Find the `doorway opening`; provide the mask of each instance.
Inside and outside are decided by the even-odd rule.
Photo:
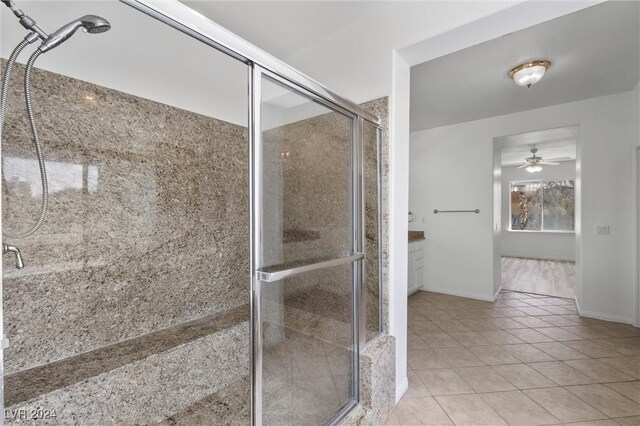
[[[498,257],[502,289],[521,292],[572,299],[576,296],[576,267],[577,253],[576,236],[579,229],[579,172],[577,152],[579,125],[556,128],[494,138],[495,167],[500,172],[495,174],[496,198],[494,203],[496,222],[500,224],[499,241],[500,252]],[[609,230],[602,229],[603,234]]]

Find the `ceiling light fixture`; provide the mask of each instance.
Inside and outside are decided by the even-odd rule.
[[[526,171],[532,173],[536,172],[540,172],[542,169],[541,165],[533,164],[527,167],[526,166]]]
[[[524,86],[529,87],[541,80],[544,75],[546,70],[550,67],[551,63],[547,60],[536,60],[521,64],[515,67],[508,72],[508,76],[519,86],[524,87]]]

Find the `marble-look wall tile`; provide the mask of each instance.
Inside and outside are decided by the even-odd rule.
[[[388,238],[389,218],[389,97],[384,97],[360,104],[362,107],[379,117],[381,121],[382,134],[380,160],[380,168],[382,172],[380,181],[382,189],[380,211],[374,213],[374,209],[370,207],[366,216],[366,228],[373,230],[373,226],[367,224],[377,219],[377,214],[381,215],[382,228],[380,234],[382,241],[378,242],[375,235],[366,230],[368,239],[367,243],[372,248],[380,245],[382,249],[382,273],[381,279],[382,283],[382,323],[384,332],[388,331],[389,293],[389,278],[388,274],[389,258],[389,242]],[[373,268],[375,262],[367,266],[367,294],[370,300],[377,301],[379,297],[376,277],[377,271]],[[373,330],[379,319],[376,304],[367,304],[367,322],[369,330]],[[373,198],[377,196],[377,192],[367,190],[365,197],[365,204],[371,206],[375,205]],[[366,161],[369,166],[373,166],[372,150],[368,150]],[[373,188],[371,184],[376,178],[370,174],[365,179],[370,183],[369,188]]]
[[[50,210],[42,229],[27,239],[7,240],[21,249],[27,266],[22,270],[15,269],[9,256],[3,257],[5,332],[12,345],[5,353],[5,370],[10,373],[248,303],[248,149],[246,128],[45,71],[33,71],[33,98],[50,181]],[[42,195],[19,79],[23,69],[17,65],[3,136],[3,226],[13,229],[27,227],[36,220]]]
[[[37,409],[55,410],[56,418],[40,420],[41,424],[86,425],[126,424],[145,425],[156,424],[175,414],[187,409],[199,401],[212,395],[248,375],[249,355],[249,324],[245,322],[233,327],[126,365],[67,387],[9,407],[15,412],[23,408],[28,414]],[[210,401],[209,406],[216,407],[216,401]],[[247,391],[242,391],[242,395],[248,395]],[[250,385],[246,381],[242,387]]]

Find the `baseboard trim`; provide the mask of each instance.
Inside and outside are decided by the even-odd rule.
[[[462,297],[492,302],[495,301],[493,294],[489,296],[477,294],[443,288],[427,286],[423,286],[422,290],[427,291],[445,294]]]
[[[409,385],[408,380],[408,378],[404,378],[406,379],[396,387],[396,404],[397,404],[408,389]]]
[[[502,291],[502,284],[494,294],[493,299],[493,301],[496,301],[499,296],[501,291]]]
[[[633,325],[633,317],[628,317],[608,314],[582,310],[579,304],[578,298],[575,297],[576,308],[579,316],[590,318],[620,323],[631,324]]]

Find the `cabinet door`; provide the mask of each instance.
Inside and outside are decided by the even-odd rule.
[[[416,257],[415,253],[409,253],[408,268],[408,293],[412,292],[416,288],[417,284],[416,269]]]
[[[417,290],[423,287],[424,283],[424,273],[423,260],[422,258],[416,261],[415,272],[415,290]],[[420,253],[422,254],[422,250]]]

